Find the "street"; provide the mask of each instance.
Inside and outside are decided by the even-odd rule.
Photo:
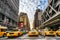
[[[36,37],[28,37],[28,34],[24,35],[20,37],[15,38],[11,38],[3,37],[5,38],[0,38],[0,40],[60,40],[60,37],[44,37],[40,36]]]
[[[60,0],[0,0],[0,40],[60,40]]]

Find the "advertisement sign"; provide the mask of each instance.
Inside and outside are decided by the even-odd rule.
[[[24,27],[24,23],[21,23],[21,27]]]
[[[23,17],[21,16],[20,18],[20,22],[22,22],[23,21]]]
[[[24,23],[23,22],[19,22],[18,25],[18,27],[24,27]]]

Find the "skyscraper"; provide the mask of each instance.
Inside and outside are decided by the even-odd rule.
[[[42,11],[43,10],[37,9],[34,16],[34,28],[37,28],[35,27],[39,28],[39,24],[40,26],[42,19],[41,21]]]

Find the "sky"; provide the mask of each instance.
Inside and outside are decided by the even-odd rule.
[[[44,11],[46,8],[48,4],[48,0],[20,0],[19,3],[19,14],[17,15],[20,15],[20,12],[24,12],[27,13],[30,23],[30,28],[32,29],[33,28],[32,24],[34,19],[34,16],[36,9],[41,9],[44,13]]]

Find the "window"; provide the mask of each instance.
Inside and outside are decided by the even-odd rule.
[[[52,7],[52,0],[50,4]]]
[[[49,11],[51,9],[49,6]]]
[[[0,0],[3,2],[4,2],[4,0]]]
[[[1,33],[2,32],[6,31],[6,29],[1,29]]]
[[[46,13],[45,11],[44,16],[46,19]]]
[[[45,19],[42,20],[45,22]]]
[[[0,20],[2,20],[2,15],[0,13]]]
[[[48,14],[46,17],[47,21],[49,18]]]
[[[54,3],[58,2],[56,1],[58,0],[54,0]]]
[[[55,11],[60,11],[60,4],[55,8],[57,10]]]
[[[52,10],[52,15],[51,16],[53,16],[55,14],[57,14],[53,11]]]
[[[49,13],[49,14],[51,18],[51,13]]]
[[[58,11],[60,11],[60,5],[59,3]]]

